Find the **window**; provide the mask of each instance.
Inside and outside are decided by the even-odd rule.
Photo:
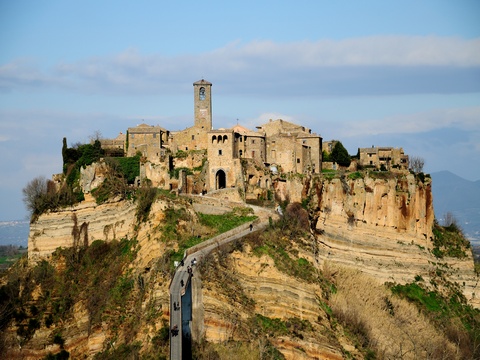
[[[218,155],[222,155],[222,151],[220,148],[218,151]]]
[[[300,158],[297,158],[297,162],[299,165],[300,161]]]
[[[212,136],[212,142],[213,144],[216,140],[216,136],[214,136],[216,135]]]
[[[205,100],[205,88],[203,87],[201,87],[199,91],[199,100]]]
[[[156,135],[158,134],[154,133],[153,136],[153,138],[156,138]]]
[[[253,140],[252,138],[251,143],[254,144],[255,142],[254,138]]]
[[[192,140],[196,139],[195,138],[195,135],[192,135]]]
[[[242,157],[243,153],[243,151],[241,150],[239,150],[239,156]]]
[[[256,157],[255,156],[255,151],[252,151],[252,158]]]

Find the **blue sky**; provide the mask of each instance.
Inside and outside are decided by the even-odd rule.
[[[193,82],[203,78],[213,83],[213,127],[229,127],[237,123],[252,128],[270,119],[281,118],[307,126],[327,140],[339,138],[352,155],[358,147],[379,146],[403,147],[407,154],[425,158],[425,172],[448,170],[469,180],[480,180],[480,2],[476,1],[263,1],[228,2],[224,1],[50,1],[0,0],[0,195],[0,220],[22,219],[26,216],[21,190],[33,177],[61,172],[61,139],[66,136],[69,144],[86,141],[96,130],[110,138],[142,122],[177,130],[191,126],[193,121]]]

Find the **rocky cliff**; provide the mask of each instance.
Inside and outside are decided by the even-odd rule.
[[[432,252],[435,241],[433,200],[431,190],[431,181],[429,177],[421,178],[409,173],[389,174],[385,176],[380,173],[359,178],[355,176],[337,178],[332,180],[313,182],[308,190],[313,227],[318,243],[318,260],[324,261],[328,259],[340,264],[352,266],[376,278],[381,282],[411,282],[418,275],[428,280],[438,264],[442,264],[451,279],[461,284],[464,295],[476,307],[480,306],[480,291],[478,287],[478,278],[475,274],[472,252],[469,246],[462,249],[462,256],[437,258]]]
[[[364,358],[367,346],[360,345],[332,320],[332,306],[336,305],[338,314],[352,305],[338,299],[333,303],[332,285],[336,274],[345,274],[344,267],[362,271],[367,286],[380,286],[385,282],[407,283],[421,277],[426,284],[434,280],[440,265],[444,276],[457,282],[470,303],[479,307],[477,281],[474,273],[471,252],[466,248],[464,258],[435,257],[432,252],[434,219],[430,178],[421,179],[409,173],[389,174],[356,172],[346,176],[341,175],[306,178],[295,177],[276,181],[275,186],[276,200],[302,203],[308,210],[303,235],[274,235],[269,245],[256,243],[254,238],[227,251],[219,252],[202,265],[201,277],[193,277],[197,304],[195,311],[196,340],[217,343],[215,353],[232,352],[231,344],[221,345],[225,341],[240,341],[236,351],[260,355],[280,351],[287,359],[312,358],[339,359],[348,356]],[[141,222],[137,216],[137,204],[133,201],[113,201],[98,206],[88,194],[85,201],[74,207],[41,215],[31,226],[28,254],[31,265],[50,258],[57,269],[65,269],[65,264],[50,257],[57,247],[85,248],[98,240],[109,242],[126,238],[138,241],[135,259],[121,270],[135,283],[122,314],[119,308],[110,308],[103,320],[92,325],[92,317],[84,298],[73,303],[71,316],[49,327],[41,326],[28,341],[15,335],[20,325],[11,326],[6,334],[12,358],[36,359],[61,349],[52,339],[60,331],[66,340],[63,346],[75,357],[82,355],[89,359],[101,351],[116,355],[122,344],[129,344],[131,352],[151,355],[156,343],[165,346],[161,332],[169,315],[168,302],[169,271],[165,261],[179,245],[164,238],[169,230],[164,227],[169,211],[186,214],[175,221],[175,232],[202,233],[208,232],[200,227],[195,211],[211,205],[206,197],[201,205],[193,203],[192,199],[161,197],[154,202],[147,221]],[[47,289],[37,285],[32,288],[31,303],[46,297]],[[384,341],[377,351],[389,351],[394,340]],[[213,200],[215,209],[225,211],[238,204],[219,205]],[[128,319],[123,326],[111,319],[119,316]],[[327,271],[330,279],[325,279],[325,267],[338,270]],[[389,293],[382,293],[380,299],[390,299]],[[352,296],[346,288],[342,299]],[[386,312],[382,304],[375,311]],[[101,173],[94,173],[91,178],[99,178]],[[431,330],[433,335],[441,340],[441,336]],[[336,287],[343,278],[338,275]],[[357,294],[359,300],[366,296]],[[448,342],[448,349],[455,346]]]

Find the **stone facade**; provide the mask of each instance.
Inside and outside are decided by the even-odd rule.
[[[105,151],[108,156],[124,156],[125,151],[126,135],[121,132],[120,132],[118,136],[114,139],[100,139],[100,142],[102,147]]]
[[[380,169],[383,165],[385,169],[390,170],[393,168],[404,169],[408,169],[409,164],[408,155],[404,154],[403,148],[383,147],[373,147],[369,148],[358,148],[359,156],[359,166],[371,166]]]
[[[239,125],[229,129],[212,129],[212,83],[202,79],[194,83],[194,126],[178,131],[170,131],[161,127],[144,124],[129,128],[123,144],[125,156],[133,156],[140,153],[145,161],[149,163],[141,175],[149,178],[155,185],[171,189],[176,187],[166,175],[154,174],[156,168],[166,172],[179,165],[169,159],[180,152],[206,151],[207,170],[204,178],[200,180],[208,191],[234,187],[246,188],[245,180],[255,178],[258,187],[271,186],[271,180],[260,180],[256,171],[243,175],[241,159],[251,162],[258,168],[268,169],[272,166],[284,173],[320,173],[322,168],[322,138],[307,128],[281,119],[272,120],[253,131]],[[110,145],[114,140],[103,140],[101,144]],[[121,148],[121,141],[115,144]]]
[[[169,131],[159,126],[153,126],[145,124],[141,124],[136,127],[128,128],[127,138],[128,144],[126,151],[126,156],[134,156],[138,153],[149,160],[159,162],[166,154],[166,150],[168,147]]]

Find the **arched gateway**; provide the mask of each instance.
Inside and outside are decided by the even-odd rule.
[[[215,177],[216,183],[216,190],[226,188],[226,175],[224,171],[222,170],[218,170],[216,174],[216,179]]]

